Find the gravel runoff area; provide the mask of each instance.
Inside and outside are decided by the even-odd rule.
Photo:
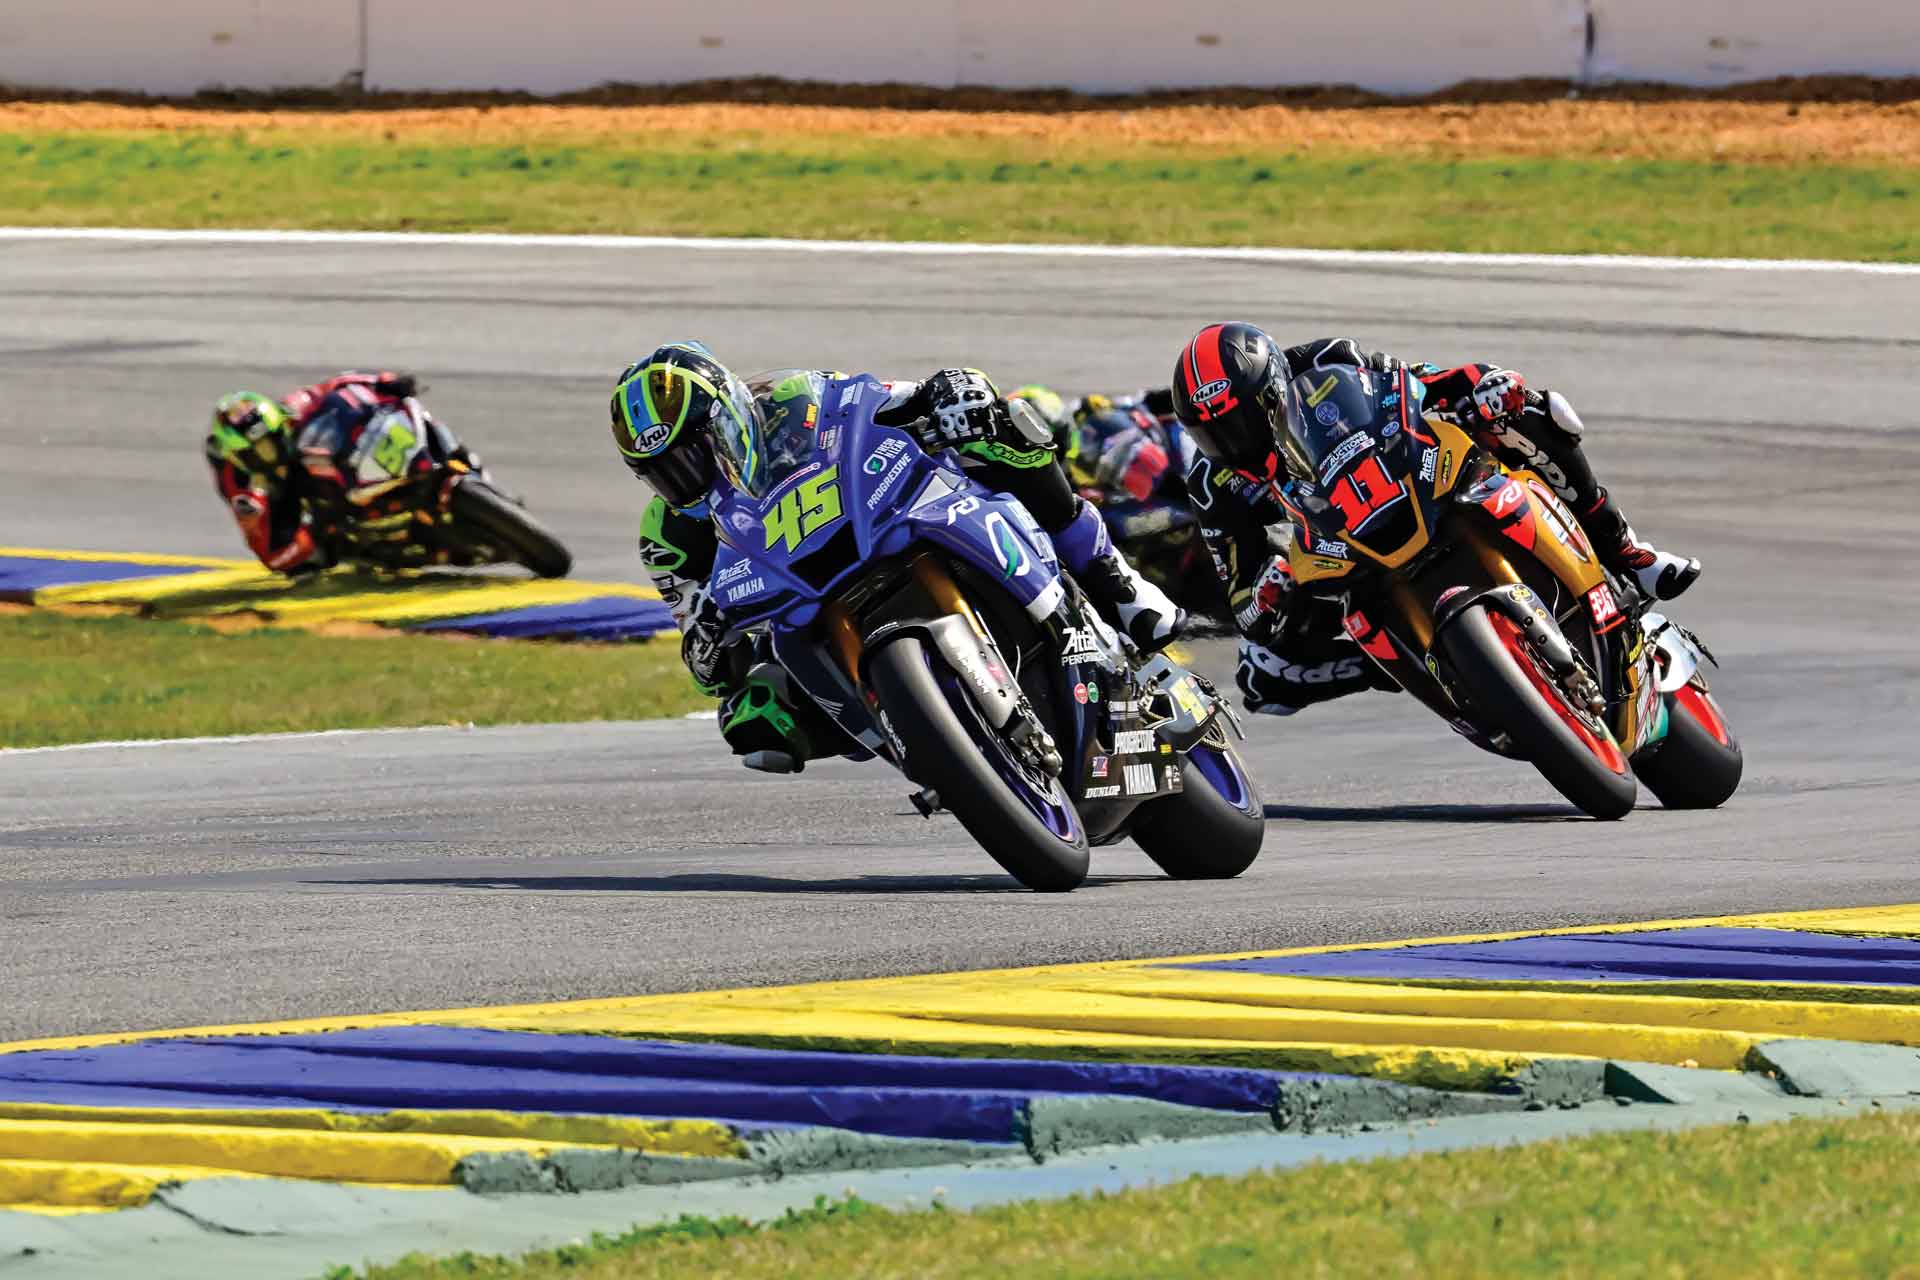
[[[1552,83],[1475,84],[1420,99],[1393,99],[1346,90],[1228,91],[1099,98],[1068,94],[734,82],[642,89],[613,88],[544,102],[517,95],[381,95],[298,98],[209,97],[172,101],[46,95],[0,102],[0,133],[47,131],[180,132],[290,132],[394,141],[459,141],[488,144],[557,140],[637,142],[651,135],[710,139],[716,148],[798,135],[845,134],[868,138],[996,139],[1077,147],[1123,144],[1159,148],[1271,148],[1402,152],[1427,158],[1497,155],[1661,159],[1758,164],[1920,165],[1920,82],[1830,78],[1764,82],[1711,92],[1632,86],[1580,91]]]

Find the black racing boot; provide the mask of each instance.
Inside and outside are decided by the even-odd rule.
[[[1597,502],[1581,516],[1581,522],[1603,563],[1610,569],[1631,575],[1643,593],[1651,599],[1670,600],[1685,592],[1701,574],[1701,561],[1660,550],[1638,537],[1603,487]]]

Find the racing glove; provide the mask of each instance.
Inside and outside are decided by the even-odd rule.
[[[721,696],[733,682],[728,677],[732,674],[734,646],[727,643],[725,624],[704,583],[689,592],[686,627],[682,639],[682,658],[697,687],[708,696]]]
[[[979,370],[954,368],[938,371],[922,383],[919,394],[926,415],[918,433],[923,444],[929,448],[952,447],[995,439],[1011,428],[1011,420],[994,384]]]
[[[1244,637],[1255,644],[1265,647],[1271,647],[1287,628],[1295,591],[1295,586],[1287,559],[1277,555],[1270,558],[1245,592],[1236,592],[1232,602],[1236,626]]]

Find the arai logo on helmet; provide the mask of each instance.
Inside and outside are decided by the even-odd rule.
[[[674,424],[663,422],[656,422],[644,430],[635,433],[635,451],[641,453],[650,453],[662,447],[673,433]]]
[[[1214,401],[1227,393],[1231,386],[1227,379],[1221,378],[1209,382],[1199,387],[1193,395],[1196,402],[1204,404]]]

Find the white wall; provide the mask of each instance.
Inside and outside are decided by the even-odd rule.
[[[1592,71],[1594,77],[1713,86],[1784,76],[1848,73],[1894,77],[1920,75],[1920,0],[1592,0],[1596,33]]]
[[[495,3],[493,21],[475,23],[473,0],[370,0],[368,88],[497,88],[552,93],[608,82],[653,83],[760,75],[855,82],[898,81],[944,86],[1057,87],[1104,93],[1152,87],[1350,83],[1382,91],[1419,92],[1471,77],[1575,76],[1584,39],[1584,0],[1447,0],[1445,21],[1435,22],[1432,0],[1348,0],[1344,3],[1228,0],[903,0],[724,0],[663,4],[616,0],[566,0],[539,8]]]
[[[1386,92],[1420,92],[1467,79],[1534,77],[1661,80],[1702,86],[1779,75],[1835,72],[1920,76],[1920,0],[1440,0],[633,0],[0,0],[0,84],[184,94],[208,87],[267,89],[335,85],[360,75],[376,89],[516,89],[553,94],[608,82],[657,83],[762,75],[848,82],[901,81],[937,86],[1069,87],[1092,92],[1214,85],[1354,84]],[[1591,11],[1596,37],[1589,59],[1585,28]]]
[[[0,0],[0,83],[74,89],[120,89],[171,95],[189,94],[210,86],[266,89],[336,85],[360,68],[360,0]]]

